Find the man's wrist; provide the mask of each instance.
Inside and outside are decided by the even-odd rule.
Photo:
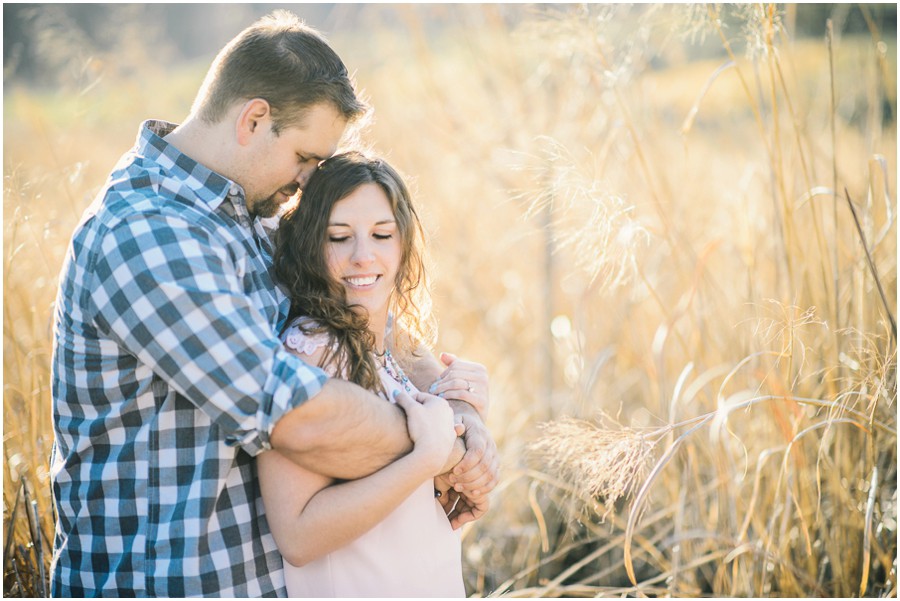
[[[444,466],[441,473],[446,473],[452,470],[463,458],[466,452],[466,447],[463,438],[459,437],[455,439],[455,440],[447,461]]]
[[[479,419],[481,422],[481,417],[476,408],[469,403],[465,401],[450,399],[448,399],[448,403],[453,410],[454,414],[466,417],[473,417]]]
[[[407,364],[403,366],[408,376],[415,386],[421,390],[426,391],[438,379],[445,368],[440,363],[429,351],[426,346],[419,344],[408,359]]]

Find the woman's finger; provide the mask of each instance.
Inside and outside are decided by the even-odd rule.
[[[464,390],[473,393],[481,393],[484,389],[483,383],[479,382],[475,382],[462,378],[459,377],[451,379],[436,382],[430,390],[431,394],[439,395],[444,392],[452,390]]]
[[[454,365],[439,376],[436,380],[437,382],[458,377],[461,378],[483,382],[487,382],[489,379],[488,373],[483,369],[458,367]]]
[[[467,373],[483,377],[487,377],[487,369],[479,364],[469,363],[461,361],[458,361],[443,371],[439,377],[446,377],[447,374],[458,373]]]
[[[393,401],[408,413],[413,404],[418,405],[420,403],[412,398],[408,393],[400,390],[395,390],[392,394]]]
[[[487,371],[486,367],[481,364],[475,362],[458,359],[454,355],[447,353],[442,353],[441,358],[442,362],[449,367],[439,376],[443,377],[447,374],[458,370],[475,373],[480,372],[486,375]]]
[[[487,376],[487,371],[481,366],[474,364],[466,365],[461,362],[457,362],[452,366],[443,371],[438,378],[444,378],[451,374],[462,373],[470,374],[474,376],[485,377]]]

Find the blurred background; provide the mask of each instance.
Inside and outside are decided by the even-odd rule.
[[[615,5],[437,4],[3,4],[4,596],[44,596],[54,527],[47,468],[52,439],[49,372],[52,306],[60,263],[76,221],[146,118],[182,121],[213,57],[239,31],[274,8],[287,8],[327,35],[376,111],[361,139],[409,177],[428,233],[434,302],[441,330],[436,348],[484,363],[492,375],[490,427],[501,450],[503,483],[492,495],[492,512],[463,531],[466,588],[472,596],[897,596],[896,265],[896,4]]]

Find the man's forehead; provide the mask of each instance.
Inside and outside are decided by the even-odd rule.
[[[308,119],[306,123],[300,124],[292,129],[298,152],[308,158],[317,158],[321,160],[328,158],[334,154],[344,136],[347,124],[343,118],[332,119],[324,116],[318,118]]]
[[[337,108],[325,102],[322,102],[300,110],[296,119],[294,127],[306,130],[319,128],[324,129],[344,129],[349,122],[340,113]]]

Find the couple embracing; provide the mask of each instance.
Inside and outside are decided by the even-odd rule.
[[[356,93],[343,63],[321,36],[287,12],[275,12],[242,32],[218,54],[184,123],[145,121],[134,146],[121,160],[76,229],[63,266],[54,323],[52,480],[57,519],[51,580],[53,596],[338,596],[463,596],[459,527],[483,515],[498,477],[496,448],[484,424],[489,403],[487,371],[481,365],[443,354],[439,363],[428,350],[429,332],[421,228],[411,195],[398,172],[383,160],[356,152],[336,153],[345,134],[368,109]],[[302,189],[301,200],[269,229],[290,199]]]

